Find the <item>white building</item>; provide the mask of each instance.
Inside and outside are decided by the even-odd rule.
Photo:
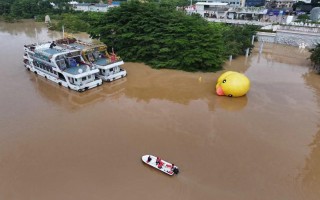
[[[84,11],[101,12],[107,12],[108,8],[108,4],[100,4],[84,3],[79,3],[74,6],[74,9],[80,11]]]
[[[196,4],[195,11],[191,11],[197,13],[204,17],[210,17],[221,18],[225,16],[230,8],[228,5],[228,3],[224,3],[202,2],[197,2]]]
[[[309,4],[311,3],[311,0],[298,0],[295,2],[301,1],[306,3]]]
[[[73,8],[75,8],[77,4],[80,4],[76,1],[71,1],[67,3]]]
[[[210,3],[226,3],[231,7],[237,7],[244,6],[244,1],[242,0],[207,0],[203,2],[197,2],[200,3],[207,3],[205,4]]]

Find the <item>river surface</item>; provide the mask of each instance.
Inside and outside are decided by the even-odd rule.
[[[245,97],[237,98],[219,97],[214,94],[215,82],[222,71],[215,73],[192,73],[170,70],[155,70],[143,64],[137,63],[127,63],[123,66],[129,74],[126,78],[110,83],[106,83],[99,87],[82,93],[76,93],[25,70],[22,63],[23,45],[40,41],[46,41],[61,37],[61,33],[47,31],[46,26],[28,21],[23,23],[8,24],[0,22],[0,134],[0,200],[121,200],[125,199],[138,200],[142,199],[211,200],[320,200],[320,76],[311,71],[308,51],[293,47],[265,44],[261,55],[258,42],[252,54],[249,58],[239,57],[225,64],[225,70],[233,70],[244,73],[251,81],[251,89]],[[145,154],[152,154],[174,163],[180,167],[180,174],[172,177],[166,175],[143,164],[140,157]],[[77,37],[87,38],[86,34]]]

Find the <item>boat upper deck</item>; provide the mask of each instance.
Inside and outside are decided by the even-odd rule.
[[[80,55],[80,51],[78,50],[74,50],[63,48],[62,46],[56,45],[50,45],[53,44],[49,42],[47,43],[37,45],[33,46],[35,47],[34,52],[39,55],[43,56],[47,58],[51,58],[55,55],[60,55],[69,54],[67,55],[68,57],[71,56]]]
[[[74,75],[77,75],[87,71],[88,69],[86,65],[78,65],[80,66],[73,67],[69,67],[64,70],[64,72]]]
[[[42,49],[42,53],[43,52],[52,56],[59,53],[64,52],[62,49],[53,48],[49,48],[47,49]]]
[[[56,41],[57,45],[62,47],[63,48],[71,49],[75,50],[76,49],[80,51],[82,56],[86,62],[92,63],[98,67],[101,68],[105,69],[116,66],[116,65],[113,66],[114,63],[121,64],[123,64],[123,61],[113,53],[110,55],[107,51],[107,46],[104,44],[100,42],[94,43],[90,43],[81,41],[74,38],[65,38],[57,40]]]
[[[76,49],[83,50],[87,48],[88,48],[88,46],[84,44],[76,43],[72,43],[67,45],[70,46],[72,48]]]
[[[94,43],[84,42],[80,40],[78,40],[74,38],[64,38],[62,39],[56,40],[57,44],[62,46],[66,48],[73,49],[77,49],[83,51],[106,51],[107,47],[106,45],[100,42]]]

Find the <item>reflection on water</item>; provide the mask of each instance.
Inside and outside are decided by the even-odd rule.
[[[35,200],[72,199],[147,199],[233,199],[246,200],[251,199],[268,200],[272,199],[319,200],[319,165],[320,77],[309,69],[308,53],[293,47],[265,44],[262,55],[256,48],[250,58],[239,57],[225,64],[225,70],[215,73],[192,73],[170,70],[154,70],[143,64],[127,62],[124,66],[128,73],[126,78],[80,93],[68,90],[25,70],[22,64],[23,44],[36,42],[35,27],[39,39],[44,41],[61,37],[61,33],[49,31],[41,24],[28,21],[24,23],[8,24],[0,22],[1,47],[5,49],[0,55],[0,71],[2,75],[0,85],[0,199],[31,199]],[[251,81],[251,89],[245,97],[237,98],[220,97],[215,95],[215,82],[226,69],[245,73]],[[168,177],[142,164],[139,157],[148,153],[158,155],[180,166],[181,174],[175,177]],[[88,39],[86,34],[78,36]]]
[[[302,180],[302,191],[303,189],[305,194],[306,198],[311,198],[318,199],[320,196],[320,140],[320,125],[318,122],[318,131],[314,135],[312,140],[309,145],[310,149],[310,152],[306,159],[305,165],[302,172],[298,175]],[[314,73],[310,72],[304,74],[303,77],[305,81],[306,85],[307,85],[313,90],[319,106],[320,106],[320,86],[319,75]],[[309,119],[312,120],[317,120],[315,119]]]
[[[131,72],[131,79],[125,78],[116,81],[112,83],[107,83],[96,89],[83,93],[72,92],[66,89],[61,88],[60,86],[33,74],[30,74],[30,78],[37,88],[37,92],[51,101],[53,101],[63,106],[70,105],[73,109],[82,107],[84,106],[106,98],[112,98],[116,99],[124,95],[129,98],[139,101],[149,102],[153,100],[165,100],[181,104],[188,105],[191,101],[201,99],[207,103],[209,110],[213,111],[215,106],[227,110],[240,110],[247,105],[247,97],[239,98],[235,98],[219,97],[215,96],[214,83],[218,74],[209,73],[207,74],[196,74],[166,70],[154,70],[149,67],[142,64],[132,63],[125,63],[124,68],[129,72]]]
[[[281,63],[304,66],[309,65],[309,62],[306,62],[308,57],[309,57],[309,53],[307,49],[292,48],[291,46],[282,45],[274,44],[264,44],[262,50],[263,54],[259,54],[258,59],[258,63],[260,62],[261,56],[266,59],[267,63],[272,64]],[[257,47],[254,51],[254,52],[259,53],[259,49]],[[257,44],[255,45],[260,47],[261,44],[256,43]]]
[[[308,198],[318,199],[320,196],[320,144],[320,125],[318,128],[319,130],[315,135],[313,140],[311,144],[309,145],[311,150],[309,155],[306,160],[306,163],[301,174],[299,176],[302,180],[302,190],[304,190],[305,197]]]
[[[215,104],[220,107],[226,110],[231,111],[236,111],[241,110],[246,106],[248,101],[248,97],[246,96],[245,96],[241,98],[227,98],[229,97],[216,98]]]
[[[69,109],[72,110],[76,110],[80,108],[98,101],[104,98],[101,94],[102,88],[103,87],[98,87],[86,94],[71,91],[64,88],[48,80],[38,76],[31,74],[31,79],[35,86],[37,93],[38,93],[43,97],[61,106],[65,106]]]

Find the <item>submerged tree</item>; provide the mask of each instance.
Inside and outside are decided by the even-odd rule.
[[[311,54],[309,58],[310,58],[310,59],[313,64],[314,68],[317,72],[318,73],[320,73],[320,43],[318,43],[315,47],[315,48],[310,49]]]
[[[156,68],[166,68],[179,69],[189,71],[214,71],[220,68],[226,58],[226,52],[220,24],[209,23],[198,15],[189,16],[168,7],[162,7],[155,3],[141,3],[137,1],[130,1],[127,3],[123,3],[119,8],[115,8],[109,11],[91,28],[90,32],[93,37],[98,38],[109,46],[113,46],[123,58],[129,61],[139,61],[144,62]]]
[[[244,54],[244,49],[252,47],[251,39],[256,29],[249,26],[240,27],[226,25],[218,23],[210,23],[197,14],[189,16],[180,11],[176,11],[175,7],[157,3],[142,3],[138,1],[132,0],[116,8],[112,9],[105,14],[90,25],[89,33],[95,38],[99,38],[109,46],[114,47],[118,54],[128,61],[135,61],[144,62],[155,68],[166,68],[179,69],[187,71],[214,71],[219,70],[229,55]]]

